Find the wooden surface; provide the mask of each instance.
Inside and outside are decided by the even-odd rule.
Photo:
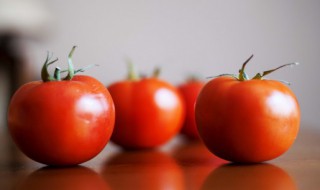
[[[27,158],[13,145],[9,136],[5,133],[1,133],[0,146],[0,190],[13,189],[30,189],[34,190],[41,189],[56,189],[60,190],[69,189],[75,189],[79,190],[86,189],[166,189],[170,190],[189,189],[257,189],[262,190],[266,189],[275,190],[297,189],[316,190],[320,189],[320,130],[312,130],[302,126],[297,140],[291,149],[279,158],[273,160],[262,164],[248,165],[237,165],[228,163],[215,157],[210,153],[206,149],[202,144],[187,141],[180,135],[158,150],[149,151],[125,152],[110,142],[103,151],[93,159],[77,167],[65,168],[51,168],[35,162]]]

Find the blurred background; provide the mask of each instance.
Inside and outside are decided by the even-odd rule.
[[[254,57],[247,67],[248,74],[252,76],[258,72],[274,68],[280,65],[291,62],[300,62],[299,66],[291,68],[284,68],[269,76],[269,78],[290,81],[292,89],[295,93],[300,103],[302,114],[302,127],[319,128],[320,104],[320,90],[318,76],[320,68],[320,20],[320,0],[271,0],[267,1],[247,0],[133,0],[102,0],[82,1],[70,0],[66,1],[56,0],[0,0],[0,122],[1,130],[5,129],[7,106],[10,96],[19,85],[32,80],[39,80],[41,68],[48,51],[53,53],[54,58],[59,57],[58,66],[66,67],[67,56],[73,45],[78,46],[74,54],[74,64],[78,68],[91,64],[96,64],[100,66],[89,69],[85,74],[93,76],[106,85],[124,78],[127,74],[125,59],[131,59],[140,72],[148,74],[157,66],[163,70],[160,77],[176,85],[182,83],[188,75],[194,74],[205,80],[209,76],[214,76],[224,73],[236,73],[246,59],[253,53]]]

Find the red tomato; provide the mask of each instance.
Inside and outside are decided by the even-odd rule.
[[[200,91],[204,85],[204,82],[203,82],[199,80],[190,80],[185,83],[182,84],[178,87],[180,91],[184,101],[186,108],[186,115],[181,133],[185,135],[191,139],[199,139],[199,136],[195,120],[195,103],[197,98]]]
[[[226,76],[216,78],[210,81],[204,86],[199,95],[197,100],[195,109],[197,126],[202,139],[211,152],[224,159],[235,162],[260,162],[272,159],[279,156],[289,149],[296,137],[298,132],[300,120],[300,109],[296,98],[293,92],[285,85],[278,81],[261,79],[262,77],[275,70],[268,71],[261,74],[257,74],[252,80],[248,80],[244,72],[244,66],[249,60],[246,61],[240,73],[239,78]]]
[[[135,80],[127,80],[121,81],[111,84],[108,88],[114,101],[116,113],[117,114],[114,131],[112,135],[111,140],[117,144],[125,148],[130,149],[153,148],[161,145],[165,143],[173,137],[180,131],[184,117],[184,105],[177,89],[169,83],[154,77]]]
[[[105,146],[110,138],[113,129],[115,117],[113,101],[108,91],[101,82],[91,77],[77,75],[69,80],[60,80],[48,81],[44,78],[46,82],[40,81],[31,82],[24,85],[18,89],[12,98],[9,106],[8,117],[8,124],[10,133],[14,141],[21,151],[34,160],[49,165],[73,165],[82,163],[96,156]]]

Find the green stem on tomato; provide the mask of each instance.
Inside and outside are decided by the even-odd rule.
[[[156,67],[153,72],[152,77],[154,78],[158,78],[160,76],[161,70],[159,67]]]
[[[60,81],[61,79],[61,69],[58,67],[56,67],[54,73],[54,78],[56,81]]]
[[[73,47],[70,52],[68,56],[68,75],[62,80],[71,80],[75,74],[75,72],[72,61],[72,56],[75,50],[76,46],[73,46]]]
[[[239,73],[238,80],[242,81],[249,80],[249,76],[246,74],[245,69],[246,65],[253,57],[253,55],[251,55],[243,64],[241,70],[240,68]]]
[[[201,81],[200,76],[199,76],[195,74],[190,74],[186,77],[186,81],[188,82]]]
[[[288,66],[292,66],[300,64],[296,62],[292,62],[294,63],[290,63],[282,65],[274,69],[268,70],[261,73],[257,73],[252,79],[257,80],[263,80],[263,76],[264,77],[269,74],[274,72],[275,71],[279,69]],[[237,79],[240,81],[250,80],[250,79],[245,72],[245,67],[248,62],[252,59],[253,55],[251,55],[243,64],[241,69],[239,71],[239,75]],[[290,85],[290,83],[285,81],[280,81],[288,85]]]
[[[127,62],[128,72],[127,79],[130,80],[134,80],[132,81],[136,80],[139,80],[139,77],[136,72],[135,69],[133,62],[129,59],[127,59],[126,62]]]
[[[294,63],[290,63],[282,65],[274,69],[269,70],[265,71],[261,74],[262,73],[258,73],[251,79],[256,79],[260,80],[265,76],[279,69],[287,66],[292,66],[300,64],[297,62],[292,62]]]
[[[246,73],[245,70],[245,68],[247,64],[253,57],[253,55],[251,55],[243,64],[240,70],[238,75],[230,74],[223,74],[213,77],[206,77],[208,78],[212,78],[226,76],[234,78],[239,81],[254,80],[263,80],[264,77],[269,74],[272,73],[277,70],[284,67],[289,66],[294,66],[300,64],[297,62],[295,62],[282,65],[274,69],[268,70],[261,73],[257,73],[251,80],[249,77]],[[288,85],[290,85],[290,83],[286,81],[280,80],[279,81],[284,83]]]
[[[43,82],[53,81],[55,80],[54,77],[52,77],[48,71],[48,66],[52,64],[57,61],[58,61],[58,58],[54,59],[56,60],[50,61],[51,57],[49,54],[49,51],[47,54],[47,57],[44,64],[43,65],[41,72],[41,78]]]
[[[100,66],[97,64],[92,64],[87,66],[86,66],[82,68],[78,69],[74,71],[74,74],[77,74],[79,72],[84,72],[88,69],[95,66]]]
[[[59,60],[57,59],[50,61],[51,57],[48,51],[47,57],[41,71],[41,77],[43,82],[56,81],[61,81],[61,77],[61,73],[68,72],[67,76],[64,78],[62,80],[71,80],[77,72],[84,72],[85,70],[94,66],[98,66],[96,64],[92,64],[87,66],[86,67],[75,70],[72,61],[72,57],[75,50],[76,46],[73,46],[68,56],[68,69],[66,70],[62,70],[58,67],[55,68],[54,74],[55,75],[51,76],[48,70],[48,66]]]

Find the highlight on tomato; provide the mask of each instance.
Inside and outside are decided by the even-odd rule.
[[[56,62],[56,59],[52,61],[48,55],[41,72],[42,81],[35,81],[22,85],[14,94],[10,102],[8,110],[8,126],[10,134],[18,148],[26,155],[35,161],[48,165],[62,166],[75,165],[85,162],[96,156],[105,146],[109,140],[113,130],[115,118],[115,113],[113,101],[110,94],[103,84],[93,77],[82,75],[75,75],[76,73],[85,71],[82,69],[74,70],[72,62],[72,55],[75,49],[74,45],[68,57],[68,66],[67,75],[62,78],[60,68],[56,67],[53,77],[48,71],[48,66]]]
[[[180,92],[185,105],[186,110],[186,114],[183,126],[181,132],[181,134],[185,135],[188,138],[192,140],[198,140],[200,139],[196,125],[195,116],[195,103],[198,96],[201,90],[205,83],[205,82],[195,77],[191,77],[188,79],[183,83],[177,86]]]
[[[297,99],[295,95],[288,86],[279,81],[266,79],[265,76],[283,67],[298,64],[296,63],[286,64],[275,69],[256,74],[251,80],[245,72],[245,66],[253,56],[251,56],[243,65],[238,75],[223,74],[209,81],[202,89],[196,101],[195,112],[197,127],[201,138],[209,150],[218,157],[234,162],[251,163],[261,162],[273,159],[281,155],[289,149],[294,142],[298,133],[300,122],[300,109]]]
[[[181,96],[177,88],[165,81],[158,78],[159,70],[155,70],[153,76],[149,77],[140,77],[135,72],[132,63],[129,63],[129,74],[127,79],[115,82],[108,86],[111,95],[114,101],[116,113],[117,114],[114,131],[111,138],[113,142],[126,149],[142,149],[158,147],[166,143],[178,134],[182,126],[185,113],[184,106]]]

